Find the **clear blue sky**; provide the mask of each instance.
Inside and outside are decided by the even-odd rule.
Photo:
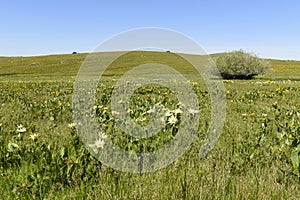
[[[300,60],[300,0],[253,0],[249,1],[235,0],[138,0],[87,0],[83,1],[53,0],[3,0],[0,4],[0,57],[9,55],[18,56],[54,54],[77,52],[89,52],[106,39],[120,32],[140,27],[159,27],[172,29],[185,34],[200,44],[208,53],[219,52],[241,49],[255,53],[261,57]]]

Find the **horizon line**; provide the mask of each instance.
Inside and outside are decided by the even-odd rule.
[[[12,57],[16,58],[18,57],[20,58],[25,57],[23,58],[36,57],[50,56],[69,55],[83,54],[100,53],[106,53],[117,52],[117,51],[108,51],[94,52],[85,51],[87,52],[72,51],[74,52],[69,52],[51,53],[40,54],[24,55],[0,55],[0,57],[8,57],[6,58]],[[300,59],[289,59],[269,57],[262,57],[258,56],[259,58],[267,60],[276,60],[287,61],[291,61],[300,62]],[[210,55],[229,53],[235,51],[239,51],[237,50],[233,50],[231,51],[224,51],[212,52],[202,55],[207,55],[212,56]],[[137,51],[142,51],[165,52],[167,51],[151,50],[136,50]],[[134,50],[130,50],[126,52],[134,51],[136,51]],[[172,52],[175,53],[182,53],[180,52]],[[118,51],[119,52],[123,52],[122,51]],[[195,55],[194,54],[191,54],[191,55]],[[254,55],[256,55],[255,52]],[[195,54],[196,55],[198,55],[199,54]],[[252,53],[251,51],[250,53]],[[125,52],[127,51],[124,51]]]

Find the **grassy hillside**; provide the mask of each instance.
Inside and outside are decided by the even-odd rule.
[[[31,57],[0,57],[0,80],[25,79],[42,79],[49,79],[74,78],[76,75],[80,66],[88,54],[66,54],[62,55],[37,56]],[[300,61],[294,61],[280,60],[268,59],[271,65],[272,69],[269,73],[256,77],[263,79],[273,79],[271,80],[284,79],[299,80],[300,74]],[[152,54],[154,58],[160,53],[165,60],[167,53],[151,52],[143,52],[140,54]],[[220,54],[214,54],[210,56],[214,59]],[[110,56],[110,53],[103,53],[107,56]],[[129,63],[130,61],[130,57],[128,57]],[[113,75],[116,72],[111,72]]]
[[[47,56],[27,57],[0,57],[0,78],[8,80],[11,79],[25,78],[32,79],[58,79],[63,77],[68,78],[75,76],[82,62],[85,58],[87,54],[67,54],[65,55],[51,55]]]
[[[269,61],[272,67],[272,71],[264,76],[263,77],[267,78],[271,78],[276,80],[281,79],[298,80],[299,82],[300,78],[300,61],[282,60],[273,60],[269,59],[268,61]]]
[[[226,119],[222,133],[216,146],[206,159],[199,159],[199,151],[211,121],[211,106],[210,95],[201,79],[193,75],[194,71],[182,60],[175,59],[174,54],[151,52],[136,52],[113,63],[104,76],[108,81],[98,85],[94,106],[78,113],[83,116],[94,116],[105,135],[115,145],[129,152],[151,152],[161,148],[173,139],[181,127],[182,113],[187,112],[184,106],[168,88],[149,86],[143,86],[136,90],[129,99],[130,106],[128,112],[133,121],[141,125],[145,125],[150,122],[151,113],[155,105],[162,105],[166,108],[165,118],[158,118],[165,121],[165,126],[153,137],[137,139],[119,128],[111,107],[111,98],[115,77],[120,75],[132,66],[144,62],[147,54],[147,61],[169,64],[191,79],[188,82],[199,101],[199,124],[195,139],[189,149],[177,160],[165,168],[154,172],[137,174],[121,172],[111,168],[93,157],[107,147],[104,139],[103,149],[92,142],[93,151],[88,151],[79,139],[77,132],[79,125],[74,124],[73,112],[79,112],[72,107],[73,83],[80,65],[88,54],[57,55],[33,57],[0,57],[0,199],[164,199],[293,199],[298,200],[300,196],[300,114],[299,100],[300,96],[300,62],[292,61],[270,60],[273,70],[267,74],[259,76],[252,80],[224,80],[227,104]],[[109,58],[112,53],[105,53],[105,58]],[[79,104],[84,105],[84,99],[79,99]],[[122,105],[125,99],[117,102]]]

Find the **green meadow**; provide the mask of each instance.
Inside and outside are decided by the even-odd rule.
[[[0,57],[0,199],[209,199],[300,199],[300,61],[268,60],[272,66],[270,71],[251,80],[223,80],[227,104],[224,128],[216,146],[205,159],[199,159],[199,151],[210,124],[210,95],[204,82],[188,64],[172,53],[162,52],[133,52],[126,57],[115,61],[107,68],[96,91],[94,111],[97,120],[107,137],[116,145],[127,151],[138,152],[151,152],[162,147],[174,138],[180,126],[181,114],[178,110],[182,109],[180,103],[174,94],[167,88],[154,85],[143,86],[136,90],[130,99],[130,117],[144,127],[150,120],[149,110],[155,105],[163,104],[171,114],[164,117],[166,125],[156,136],[139,140],[125,133],[117,127],[110,105],[110,98],[116,81],[133,66],[146,62],[168,64],[186,77],[198,99],[200,111],[200,124],[194,142],[180,158],[165,168],[149,173],[131,173],[118,171],[102,163],[95,158],[95,154],[88,150],[79,138],[73,116],[72,98],[76,76],[81,65],[88,54],[73,54],[30,57]],[[105,140],[93,148],[99,151],[106,148]],[[103,58],[109,58],[112,53],[103,53]],[[215,54],[210,56],[214,60],[219,55]],[[171,121],[170,116],[177,120]]]

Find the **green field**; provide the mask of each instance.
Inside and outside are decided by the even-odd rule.
[[[222,134],[216,146],[206,159],[201,160],[198,155],[199,150],[210,123],[210,96],[204,83],[187,64],[170,53],[148,52],[134,52],[123,59],[113,63],[104,74],[103,83],[97,90],[95,112],[99,123],[113,143],[128,151],[147,152],[160,148],[176,135],[176,130],[180,128],[180,114],[172,114],[179,119],[176,123],[167,125],[157,136],[142,140],[138,140],[125,134],[116,127],[110,106],[110,97],[117,79],[132,66],[145,62],[163,62],[175,68],[189,80],[200,104],[200,124],[195,141],[182,157],[167,167],[156,172],[136,174],[117,171],[103,164],[93,157],[80,141],[73,123],[72,106],[73,85],[78,71],[87,54],[56,55],[33,57],[0,57],[0,88],[1,92],[0,107],[0,199],[206,199],[300,199],[300,61],[269,60],[272,70],[266,74],[258,76],[251,80],[223,80],[226,89],[227,107],[226,120]],[[173,111],[181,105],[170,90],[152,85],[139,88],[130,99],[130,116],[144,126],[150,119],[146,113],[155,104],[164,103],[169,110]],[[103,53],[103,57],[109,57],[111,53]],[[218,54],[211,57],[216,58]]]

